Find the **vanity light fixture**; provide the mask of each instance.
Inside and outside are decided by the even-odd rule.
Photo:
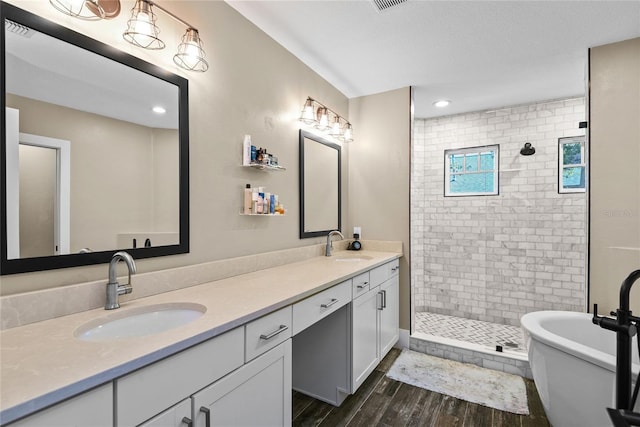
[[[306,125],[314,127],[319,130],[334,138],[344,142],[349,142],[353,141],[353,129],[351,124],[345,119],[321,103],[308,96],[303,107],[299,121]]]
[[[443,108],[449,105],[450,105],[451,101],[447,100],[439,100],[435,102],[434,101],[433,105],[439,108]]]
[[[50,0],[51,5],[59,11],[70,16],[85,20],[92,20],[111,19],[117,17],[120,11],[120,0]]]
[[[131,11],[131,17],[127,24],[127,28],[123,34],[123,38],[128,42],[136,46],[153,50],[159,50],[164,48],[165,44],[159,37],[160,30],[156,23],[156,16],[153,9],[157,8],[187,28],[173,58],[174,63],[185,70],[203,72],[207,71],[209,66],[206,60],[198,30],[187,22],[151,0],[137,0]],[[50,0],[51,4],[58,10],[68,15],[85,20],[96,20],[113,18],[120,13],[120,0]]]
[[[132,17],[129,21],[129,25],[127,30],[123,35],[124,39],[134,45],[148,49],[162,49],[164,46],[164,42],[158,38],[159,29],[155,23],[155,16],[151,7],[155,7],[182,24],[187,27],[177,51],[173,58],[174,63],[185,70],[192,71],[204,72],[208,70],[209,66],[207,62],[204,58],[205,54],[202,45],[198,30],[190,24],[156,3],[150,0],[137,0],[132,10]]]
[[[156,24],[156,16],[152,9],[152,4],[143,0],[137,0],[132,10],[132,15],[128,22],[127,29],[123,34],[123,38],[129,43],[142,48],[154,50],[159,50],[164,48],[165,44],[158,36],[160,30]]]
[[[166,113],[166,109],[164,107],[160,106],[154,106],[152,109],[153,112],[157,114],[164,114]]]

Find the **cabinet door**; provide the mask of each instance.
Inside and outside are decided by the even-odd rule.
[[[112,382],[104,385],[58,404],[28,417],[11,424],[11,427],[40,427],[44,426],[85,427],[105,427],[113,425],[113,391]]]
[[[193,395],[193,404],[195,421],[194,426],[202,427],[217,426],[287,426],[291,424],[292,407],[291,402],[292,395],[291,386],[291,338],[201,391]]]
[[[170,408],[148,421],[141,424],[139,427],[191,427],[192,416],[191,411],[191,399],[188,398]]]
[[[379,326],[380,342],[379,355],[381,360],[396,343],[399,338],[399,280],[397,275],[382,284],[381,288],[382,296],[382,308],[379,312],[380,321]]]
[[[351,392],[354,393],[378,364],[380,360],[378,353],[377,313],[381,307],[381,292],[379,287],[375,287],[365,294],[356,299],[352,303],[352,388]]]
[[[117,391],[116,396],[116,425],[121,426],[133,426],[150,419],[188,397],[194,392],[203,388],[226,375],[242,365],[244,360],[244,327],[239,327],[138,370],[116,380]]]

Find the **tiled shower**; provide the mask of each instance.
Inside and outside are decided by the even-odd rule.
[[[419,331],[419,313],[436,314],[518,327],[520,317],[528,312],[542,310],[585,311],[586,297],[587,204],[585,193],[559,194],[558,189],[559,138],[585,135],[585,129],[578,125],[585,120],[585,98],[581,97],[429,119],[417,119],[414,124],[412,155],[411,199],[411,278],[415,316],[414,331]],[[444,150],[492,145],[499,144],[499,194],[493,196],[444,197]],[[536,149],[534,156],[524,156],[519,153],[527,141]]]

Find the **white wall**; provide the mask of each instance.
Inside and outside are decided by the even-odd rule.
[[[548,309],[583,311],[585,306],[586,256],[586,194],[558,194],[558,138],[585,134],[577,125],[585,119],[585,99],[580,98],[504,108],[492,111],[480,112],[416,121],[413,146],[411,195],[412,275],[416,311],[426,311],[518,326],[520,317],[527,312]],[[500,144],[499,196],[444,197],[444,150],[493,144]],[[530,141],[537,151],[534,156],[523,156],[518,153],[525,143]]]

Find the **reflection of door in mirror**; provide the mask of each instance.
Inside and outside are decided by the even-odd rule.
[[[7,242],[9,259],[64,254],[68,254],[70,242],[69,216],[70,208],[70,145],[69,141],[18,132],[19,110],[7,108],[6,112],[7,126],[6,136],[7,158],[7,199],[12,201],[14,209],[7,209],[7,221],[8,235]]]
[[[20,257],[52,256],[56,253],[56,245],[54,228],[55,218],[55,208],[57,196],[57,151],[52,148],[19,144],[19,195],[20,205],[19,209],[20,215],[19,221],[20,231]]]

